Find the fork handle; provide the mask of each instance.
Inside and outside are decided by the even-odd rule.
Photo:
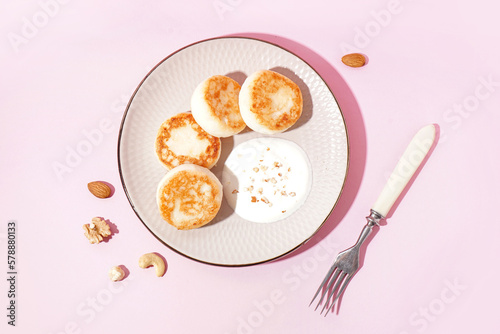
[[[378,198],[371,208],[385,218],[402,192],[417,170],[428,153],[434,142],[436,134],[436,127],[433,123],[420,129],[411,141],[398,162],[395,168],[390,176]]]

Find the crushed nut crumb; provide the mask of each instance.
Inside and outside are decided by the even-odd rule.
[[[269,168],[266,166],[262,165],[261,168],[262,171],[265,171]]]
[[[278,183],[277,182],[277,181],[274,177],[270,179],[270,182],[274,184]]]
[[[287,196],[287,195],[286,191],[282,191],[281,194],[283,196]]]
[[[261,197],[261,201],[262,201],[267,204],[269,204],[270,203],[268,199],[264,196]]]
[[[257,173],[258,171],[259,173],[259,168],[258,167],[254,167],[253,170],[253,171]]]
[[[254,196],[251,197],[251,202],[253,203],[257,202],[257,198]]]
[[[291,192],[288,194],[292,197],[295,197],[296,195],[296,193],[295,192]]]
[[[263,188],[259,188],[258,191],[259,194],[262,194],[263,192]]]
[[[240,192],[236,189],[235,188],[232,192],[232,194],[236,194]]]

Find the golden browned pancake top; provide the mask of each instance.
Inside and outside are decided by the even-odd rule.
[[[216,75],[209,78],[206,87],[204,98],[208,105],[211,113],[230,127],[235,129],[240,128],[245,124],[243,120],[239,115],[239,108],[238,97],[241,87],[236,81],[228,77],[220,75]]]
[[[158,195],[160,199],[159,209],[163,219],[180,230],[185,230],[200,227],[211,221],[216,215],[220,208],[221,190],[214,180],[202,173],[183,170],[178,172],[164,184]]]
[[[264,125],[271,130],[279,131],[288,128],[296,122],[301,116],[303,103],[300,88],[293,81],[286,77],[275,72],[266,70],[261,73],[252,86],[251,97],[252,104],[250,109],[260,124]],[[274,104],[271,96],[278,93],[279,89],[292,92],[291,97],[292,106],[288,112],[279,112],[284,106]]]
[[[190,112],[184,112],[171,117],[162,124],[158,132],[156,140],[156,152],[160,160],[167,168],[171,169],[182,164],[189,163],[194,164],[208,168],[211,168],[215,163],[220,155],[221,145],[220,139],[209,134],[202,129],[196,122]],[[174,130],[178,128],[188,127],[188,126],[192,128],[196,134],[196,138],[197,140],[206,142],[206,149],[196,156],[183,155],[174,153],[171,148],[167,144]]]

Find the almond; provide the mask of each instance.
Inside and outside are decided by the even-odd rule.
[[[365,56],[359,53],[353,53],[345,55],[342,58],[342,62],[346,65],[352,67],[361,67],[365,65],[366,61],[366,60]]]
[[[106,183],[99,181],[96,181],[88,183],[88,188],[91,193],[95,196],[99,198],[106,198],[110,197],[111,193],[111,189],[110,188]]]

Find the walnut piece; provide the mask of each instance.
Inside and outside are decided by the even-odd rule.
[[[83,227],[85,236],[87,237],[91,244],[100,243],[103,239],[103,237],[107,237],[111,235],[110,226],[102,219],[98,217],[93,217],[91,224],[84,224]]]

